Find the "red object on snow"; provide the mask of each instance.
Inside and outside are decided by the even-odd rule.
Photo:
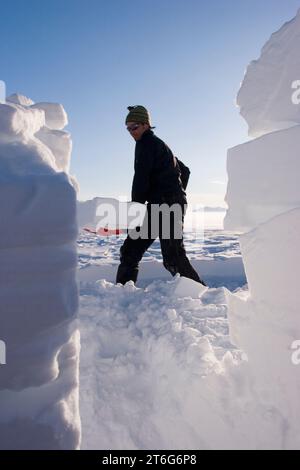
[[[91,233],[104,236],[119,235],[123,233],[125,232],[121,229],[109,229],[105,227],[100,227],[97,231],[86,227],[85,226],[84,230],[90,233]]]
[[[113,235],[118,235],[124,232],[120,229],[112,229],[104,228],[100,227],[97,231],[98,234],[100,235],[104,235],[108,236]]]

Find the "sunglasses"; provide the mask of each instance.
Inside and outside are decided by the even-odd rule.
[[[132,126],[128,126],[127,129],[130,133],[131,132],[136,130],[142,125],[140,124],[136,124]]]

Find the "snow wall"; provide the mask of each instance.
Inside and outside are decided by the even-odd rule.
[[[0,218],[2,222],[0,236],[0,343],[5,346],[5,360],[0,365],[0,449],[78,449],[80,444],[80,425],[78,401],[78,370],[80,341],[77,322],[78,296],[76,277],[77,258],[76,245],[77,232],[76,211],[76,191],[68,174],[71,150],[71,135],[62,129],[67,125],[67,116],[62,106],[54,103],[35,103],[22,95],[11,95],[0,107]]]
[[[240,239],[242,255],[249,287],[249,296],[246,300],[228,293],[230,330],[232,342],[246,353],[248,376],[250,386],[249,407],[256,403],[256,410],[249,425],[258,430],[257,436],[265,432],[263,448],[300,449],[300,361],[295,361],[295,349],[300,339],[300,301],[298,291],[298,282],[300,275],[300,255],[298,246],[300,229],[300,188],[299,184],[300,166],[299,150],[300,146],[300,102],[299,98],[300,76],[300,63],[298,47],[300,36],[300,9],[295,18],[284,25],[278,32],[274,33],[262,50],[261,57],[249,65],[239,92],[237,101],[242,115],[249,125],[249,135],[257,138],[228,150],[228,173],[229,179],[226,198],[229,207],[224,223],[226,229],[244,232]]]

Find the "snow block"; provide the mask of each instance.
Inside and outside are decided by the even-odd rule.
[[[28,137],[32,137],[41,127],[45,125],[45,115],[43,110],[24,107],[13,103],[1,104],[0,102],[0,143],[20,140],[21,138]]]
[[[198,298],[202,296],[207,290],[208,288],[197,282],[193,280],[183,277],[178,276],[178,278],[177,278],[173,281],[175,285],[174,294],[177,297],[187,297]]]
[[[52,130],[46,127],[43,127],[34,135],[49,148],[54,156],[57,168],[61,171],[69,172],[72,147],[71,137],[70,133],[65,131],[59,130]]]
[[[241,250],[244,261],[246,274],[251,295],[254,300],[263,300],[264,304],[268,304],[274,318],[276,312],[280,313],[280,321],[284,323],[287,319],[291,329],[296,329],[298,324],[299,336],[300,339],[300,322],[299,318],[300,306],[299,292],[300,264],[300,253],[298,248],[300,228],[300,207],[280,215],[259,226],[250,232],[243,234],[240,238]]]
[[[237,99],[237,103],[240,108],[240,112],[248,124],[250,136],[255,137],[278,130],[287,128],[300,123],[300,106],[299,102],[300,92],[300,83],[296,84],[300,79],[300,59],[299,52],[300,30],[300,9],[295,18],[283,25],[280,30],[274,33],[263,48],[259,59],[252,61],[248,67],[240,90]],[[291,87],[294,83],[295,88]]]
[[[22,105],[23,106],[30,106],[34,104],[34,101],[27,97],[23,95],[19,94],[15,93],[17,94],[13,94],[8,97],[7,97],[6,101],[9,102]]]
[[[227,168],[229,180],[225,199],[229,207],[224,220],[224,226],[225,230],[247,231],[275,216],[294,208],[300,206],[299,180],[300,168],[299,150],[300,146],[300,126],[295,126],[289,129],[272,133],[237,146],[228,151]]]
[[[56,130],[61,130],[68,124],[68,120],[66,112],[61,104],[44,102],[40,102],[32,105],[29,109],[34,109],[43,110],[45,114],[45,121],[46,125],[49,129]]]

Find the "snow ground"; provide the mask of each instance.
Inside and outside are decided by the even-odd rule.
[[[178,277],[173,278],[162,266],[159,242],[155,242],[141,264],[140,278],[136,287],[129,282],[125,287],[113,284],[118,261],[119,249],[124,237],[111,237],[107,240],[88,234],[82,234],[78,240],[79,256],[79,278],[81,282],[80,312],[81,330],[80,402],[82,426],[82,449],[117,449],[202,448],[230,446],[230,440],[226,443],[224,426],[220,424],[219,412],[206,409],[211,406],[223,408],[218,398],[209,403],[210,386],[205,378],[222,374],[224,361],[230,354],[230,361],[239,361],[241,354],[230,342],[228,329],[226,291],[225,284],[231,289],[242,288],[246,281],[241,260],[237,235],[209,229],[202,244],[190,231],[185,234],[186,247],[193,264],[200,273],[205,272],[210,288],[202,293],[198,283]],[[241,295],[247,295],[247,290],[240,289]],[[210,425],[204,418],[209,417]]]
[[[185,245],[188,256],[195,268],[210,287],[217,287],[224,286],[232,291],[246,283],[246,279],[239,245],[238,234],[219,230],[206,230],[202,239],[192,232],[185,232]],[[119,251],[125,236],[103,238],[83,232],[80,236],[78,242],[79,266],[79,280],[83,282],[92,282],[102,278],[114,283],[116,271],[119,261]],[[150,282],[157,279],[166,280],[171,278],[170,274],[163,267],[159,241],[156,240],[144,256],[140,266],[140,273],[137,285],[139,287],[145,286]]]

